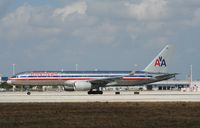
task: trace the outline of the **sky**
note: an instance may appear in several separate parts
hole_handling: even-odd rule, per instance
[[[0,73],[6,76],[12,76],[12,65],[15,64],[15,72],[19,72],[33,70],[75,70],[76,64],[78,64],[78,70],[143,70],[164,46],[168,44],[173,46],[174,50],[172,61],[169,65],[169,72],[181,73],[177,78],[181,79],[185,79],[190,69],[190,65],[193,64],[193,75],[194,79],[200,79],[200,0],[0,0]]]

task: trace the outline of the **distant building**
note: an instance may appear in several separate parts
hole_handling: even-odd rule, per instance
[[[1,77],[2,82],[3,81],[7,81],[8,79],[8,77]]]
[[[0,73],[0,83],[4,82],[8,80],[8,77],[3,77]]]
[[[190,85],[190,81],[186,80],[166,80],[168,81],[163,81],[157,82],[150,84],[142,86],[138,86],[126,87],[109,87],[105,89],[107,90],[151,90],[155,91],[160,90],[181,90],[185,88],[188,88]],[[200,91],[200,81],[193,81],[192,84],[193,91],[194,90]]]
[[[149,90],[181,90],[183,88],[188,88],[190,85],[190,81],[186,80],[169,80],[167,81],[162,81],[146,85],[146,89]],[[193,85],[200,86],[200,81],[193,81]]]

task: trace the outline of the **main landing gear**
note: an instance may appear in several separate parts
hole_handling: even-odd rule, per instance
[[[89,93],[87,94],[103,94],[103,91],[97,90],[95,91],[91,90],[87,92]]]

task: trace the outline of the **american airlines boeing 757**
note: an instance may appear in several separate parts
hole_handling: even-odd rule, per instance
[[[11,77],[7,82],[8,84],[20,86],[64,86],[65,90],[84,91],[88,91],[88,94],[103,94],[102,87],[119,86],[134,86],[143,85],[151,83],[169,79],[175,77],[176,73],[168,73],[167,70],[168,64],[170,57],[171,52],[171,48],[168,44],[153,60],[144,70],[138,71],[28,71],[20,73],[17,74]]]

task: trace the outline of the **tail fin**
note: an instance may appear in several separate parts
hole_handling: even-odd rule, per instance
[[[167,71],[168,63],[171,57],[171,51],[172,53],[171,46],[167,45],[153,60],[144,70],[146,72],[156,72],[163,73],[167,73]]]

